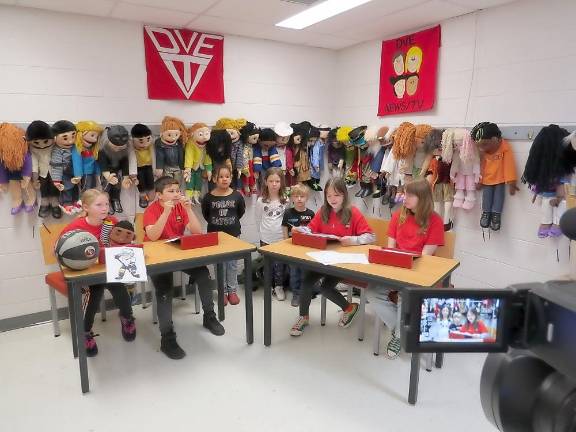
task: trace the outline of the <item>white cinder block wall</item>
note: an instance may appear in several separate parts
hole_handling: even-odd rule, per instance
[[[178,115],[188,123],[199,121],[212,123],[220,116],[241,116],[260,124],[269,125],[279,120],[298,121],[306,119],[334,124],[386,124],[394,126],[405,120],[443,126],[471,126],[480,120],[491,120],[503,125],[524,124],[570,123],[576,83],[570,79],[576,63],[575,29],[571,22],[576,6],[569,0],[555,0],[551,2],[525,1],[442,22],[442,41],[437,104],[433,112],[377,119],[376,115],[380,53],[380,41],[370,42],[337,52],[232,36],[226,36],[224,68],[227,103],[223,105],[147,100],[146,95],[143,47],[140,24],[10,7],[0,7],[0,37],[4,47],[0,62],[0,121],[27,123],[35,119],[51,122],[63,118],[72,120],[93,119],[105,123],[159,123],[164,114]],[[502,230],[484,243],[478,223],[479,210],[456,217],[457,256],[463,263],[454,278],[456,286],[503,286],[515,282],[550,279],[567,272],[568,241],[536,240],[538,214],[525,188],[515,197],[507,200]],[[11,218],[6,197],[0,203],[0,320],[48,309],[47,294],[41,279],[45,271],[39,246],[37,218],[23,215]],[[257,242],[250,201],[243,222],[243,238]],[[525,162],[530,145],[525,140],[513,143],[519,173]],[[357,203],[365,213],[389,217],[389,212],[371,201]],[[310,206],[315,209],[323,197],[317,193]],[[133,204],[126,206],[128,216],[134,212]],[[558,247],[561,262],[555,262]],[[130,201],[133,196],[127,195],[123,201]]]
[[[105,123],[120,123],[129,126],[137,122],[159,124],[164,115],[176,115],[189,124],[200,121],[212,124],[221,116],[244,117],[260,125],[271,125],[279,120],[329,122],[332,114],[333,74],[336,57],[334,51],[226,35],[225,44],[224,73],[226,104],[220,105],[187,102],[147,100],[142,26],[137,23],[11,7],[0,6],[0,39],[3,45],[0,60],[0,121],[26,124],[38,118],[51,123],[60,119],[79,120],[90,119]],[[42,283],[46,269],[42,263],[38,228],[41,222],[35,215],[10,216],[9,198],[3,195],[0,199],[0,319],[49,310],[47,290]],[[254,219],[250,210],[243,220],[244,237],[255,241]],[[127,217],[133,215],[136,204],[135,194],[123,194],[123,201]]]
[[[397,126],[400,122],[429,123],[435,126],[472,126],[481,121],[492,121],[502,125],[545,125],[553,122],[566,125],[575,123],[574,99],[576,95],[576,82],[572,79],[576,61],[576,45],[569,41],[576,41],[576,29],[569,18],[576,14],[576,3],[569,0],[555,0],[551,2],[522,1],[449,20],[442,23],[442,44],[440,54],[437,101],[434,110],[428,112],[378,118],[377,111],[381,42],[373,41],[338,52],[336,119],[337,124],[382,124]],[[568,273],[568,240],[537,239],[536,232],[539,223],[538,206],[531,204],[531,193],[521,184],[521,192],[512,198],[507,195],[501,232],[493,234],[484,242],[479,224],[480,207],[467,214],[460,210],[456,215],[456,256],[462,263],[452,280],[457,287],[505,286],[511,283],[548,280]],[[520,178],[528,155],[530,141],[512,141],[518,173]]]

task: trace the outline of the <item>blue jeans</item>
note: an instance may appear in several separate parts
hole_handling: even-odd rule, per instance
[[[482,186],[483,197],[482,198],[482,210],[486,212],[495,213],[502,213],[504,203],[506,187],[506,183],[502,183],[494,185],[486,185]]]
[[[302,270],[298,267],[290,264],[289,268],[290,284],[290,288],[294,296],[299,296],[300,294],[302,275]]]
[[[272,261],[272,270],[271,274],[272,286],[273,288],[277,286],[283,286],[284,282],[284,264]],[[266,246],[269,244],[262,241],[260,241],[260,246]]]
[[[223,270],[224,290],[226,294],[238,291],[238,281],[237,276],[238,272],[237,267],[237,262],[238,261],[234,260],[223,263]],[[214,271],[216,274],[216,266],[214,266]]]

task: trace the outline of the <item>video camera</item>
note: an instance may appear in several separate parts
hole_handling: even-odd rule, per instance
[[[402,292],[401,321],[401,340],[405,351],[419,353],[448,353],[489,352],[482,371],[480,389],[482,406],[487,419],[502,432],[576,432],[576,281],[551,281],[546,283],[535,283],[511,285],[506,289],[484,289],[474,290],[435,288],[431,289],[407,288]],[[576,239],[576,209],[570,209],[563,215],[560,225],[563,232],[572,240]]]

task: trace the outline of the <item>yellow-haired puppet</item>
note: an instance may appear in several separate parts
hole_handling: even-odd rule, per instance
[[[98,163],[99,140],[103,130],[103,126],[94,121],[81,121],[76,124],[76,132],[77,130],[75,145],[72,149],[72,159],[73,173],[72,184],[80,184],[80,189],[83,190],[97,187],[97,179],[100,174],[100,169]]]
[[[213,130],[220,130],[225,129],[229,134],[232,141],[232,145],[230,159],[232,165],[233,173],[232,188],[238,190],[242,190],[242,185],[240,179],[244,165],[243,144],[241,140],[240,130],[247,124],[246,120],[242,118],[237,119],[227,118],[220,118],[216,123]]]
[[[10,123],[2,123],[0,126],[0,190],[10,192],[11,200],[11,214],[15,215],[19,213],[23,210],[28,213],[33,212],[36,202],[36,194],[33,188],[31,180],[32,172],[32,159],[28,149],[24,130]]]
[[[357,155],[357,152],[354,146],[350,141],[348,133],[354,129],[350,126],[342,126],[337,129],[336,134],[336,141],[344,146],[345,152],[344,157],[344,161],[341,172],[346,172],[345,180],[347,184],[351,185],[356,183],[356,178],[355,180],[346,170],[353,166],[355,159]]]
[[[186,195],[191,198],[193,204],[197,205],[200,204],[200,199],[203,183],[203,178],[207,178],[210,182],[212,171],[212,161],[206,150],[206,144],[211,135],[211,130],[205,123],[194,123],[188,130],[188,139],[185,146],[184,165],[184,179],[186,183]]]
[[[184,143],[186,143],[188,138],[188,132],[183,122],[178,118],[166,116],[162,119],[160,137],[155,140],[155,153],[156,161],[155,176],[159,177],[164,175],[172,177],[178,180],[181,185],[183,182],[184,158]]]

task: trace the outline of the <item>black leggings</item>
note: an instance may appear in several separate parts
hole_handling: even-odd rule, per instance
[[[319,287],[321,294],[344,310],[348,307],[350,303],[346,299],[335,287],[341,279],[331,276],[327,276],[315,272],[303,271],[303,279],[301,287],[300,300],[300,316],[309,316],[309,309],[315,285],[323,278],[324,278],[319,285]]]
[[[129,318],[133,316],[130,297],[128,293],[126,285],[121,283],[111,283],[107,284],[103,284],[93,285],[89,287],[90,293],[89,300],[86,309],[84,319],[84,330],[87,332],[91,331],[94,321],[95,316],[99,307],[105,288],[107,288],[111,294],[116,305],[119,309],[121,317]]]

